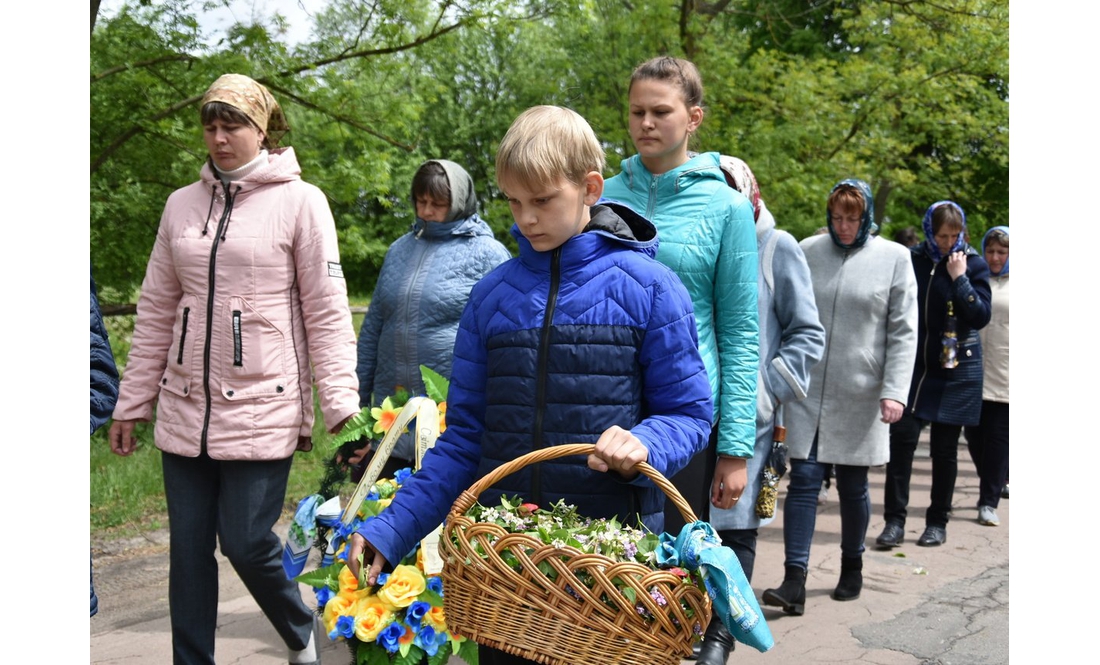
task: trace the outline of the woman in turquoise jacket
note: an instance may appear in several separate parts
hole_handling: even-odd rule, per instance
[[[747,482],[746,461],[754,452],[758,356],[757,255],[753,206],[744,196],[726,184],[716,152],[689,156],[688,142],[703,120],[701,76],[692,62],[663,55],[640,64],[632,73],[629,91],[630,134],[638,154],[622,162],[620,173],[606,181],[604,197],[626,203],[657,225],[660,242],[657,259],[674,270],[686,286],[693,303],[701,353],[708,373],[715,409],[711,443],[705,453],[696,456],[689,466],[672,479],[699,519],[709,519],[709,504],[728,510],[739,500]],[[684,521],[674,508],[666,510],[666,530],[675,535]]]

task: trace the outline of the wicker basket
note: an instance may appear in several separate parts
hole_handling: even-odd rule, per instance
[[[669,570],[654,570],[637,562],[617,563],[602,555],[583,553],[571,547],[552,548],[531,535],[510,533],[495,524],[473,522],[466,514],[486,488],[527,465],[571,455],[584,455],[595,451],[592,444],[570,444],[534,451],[498,467],[460,495],[450,511],[440,542],[446,598],[447,623],[456,632],[489,647],[547,665],[676,665],[691,653],[696,631],[706,627],[711,615],[710,597],[695,585],[687,584]],[[636,467],[670,497],[688,524],[696,519],[688,504],[669,481],[646,462]],[[654,620],[644,619],[613,582],[617,578],[634,587],[638,603],[644,603]],[[516,571],[499,556],[506,549],[521,562],[522,571]],[[558,572],[556,581],[538,571],[538,563],[546,562]],[[655,586],[668,602],[660,607],[648,592]],[[577,578],[578,571],[590,576],[597,583],[591,590]],[[681,604],[694,611],[690,619]],[[613,608],[601,596],[616,604]]]

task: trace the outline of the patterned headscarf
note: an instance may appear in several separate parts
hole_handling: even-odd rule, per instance
[[[754,211],[754,219],[758,220],[760,212],[760,194],[758,184],[749,166],[742,160],[736,157],[724,155],[720,155],[720,166],[729,186],[743,194],[752,203]]]
[[[933,229],[932,218],[934,211],[941,206],[950,205],[958,211],[962,219],[962,226],[948,254],[962,250],[965,245],[966,217],[962,208],[952,201],[944,200],[932,204],[927,210],[922,221],[922,225],[925,236],[925,240],[922,246],[923,251],[937,264],[944,256],[934,239],[935,233]]]
[[[272,146],[278,145],[279,141],[290,129],[286,119],[278,103],[265,86],[244,75],[236,74],[225,74],[218,78],[205,93],[200,106],[213,102],[221,102],[233,107],[245,115],[259,128],[264,132]]]
[[[836,184],[830,191],[830,195],[838,189],[844,186],[854,188],[863,198],[864,204],[860,227],[853,242],[847,245],[841,243],[833,227],[831,211],[826,207],[827,229],[835,245],[843,249],[852,249],[862,247],[873,232],[877,231],[878,227],[873,220],[873,195],[869,184],[862,180],[856,179],[845,179]]]
[[[983,237],[981,247],[983,256],[984,258],[987,243],[992,233],[999,231],[1003,233],[1005,236],[1009,236],[1009,226],[995,226],[988,230]],[[1005,276],[1009,274],[1009,258],[1006,258],[1003,268],[999,273],[991,273],[997,276]]]

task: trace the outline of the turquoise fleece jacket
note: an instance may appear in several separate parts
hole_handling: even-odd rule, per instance
[[[660,242],[657,259],[674,270],[685,285],[693,302],[700,349],[710,380],[718,430],[717,454],[749,458],[754,451],[758,362],[757,248],[753,207],[745,197],[727,185],[719,165],[719,153],[710,152],[697,155],[677,168],[656,177],[647,170],[637,155],[623,161],[621,173],[607,180],[603,197],[628,204],[656,225]]]

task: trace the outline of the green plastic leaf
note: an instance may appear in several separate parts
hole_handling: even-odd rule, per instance
[[[329,566],[300,574],[293,579],[297,582],[302,583],[318,589],[326,587],[335,592],[339,590],[339,574],[344,565],[341,561],[341,563],[335,563]]]
[[[469,665],[478,665],[479,661],[477,642],[467,639],[462,641],[461,645],[457,649],[456,655]]]
[[[438,404],[446,400],[449,387],[449,381],[437,372],[422,364],[420,367],[422,379],[426,390],[427,396]]]
[[[442,607],[444,604],[444,598],[437,593],[427,588],[416,597],[418,601],[426,602],[433,607]]]

